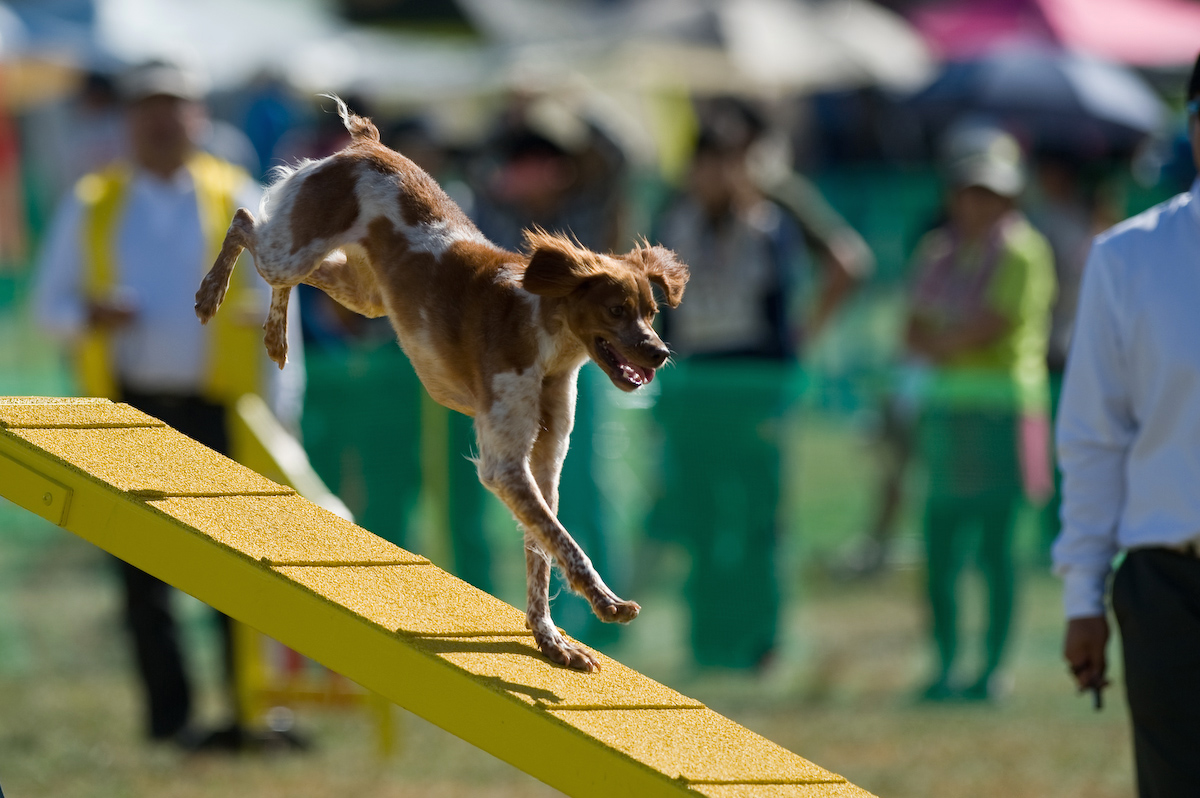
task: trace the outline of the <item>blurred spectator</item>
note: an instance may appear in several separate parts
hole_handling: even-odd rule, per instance
[[[305,159],[321,159],[350,144],[350,136],[330,101],[324,98],[317,98],[310,104],[308,113],[298,115],[295,123],[276,142],[271,160],[272,164],[288,164]],[[372,117],[372,111],[368,102],[361,96],[347,94],[342,98],[350,109],[363,116]]]
[[[259,179],[265,179],[266,174],[273,165],[272,161],[279,143],[289,131],[298,125],[303,116],[302,106],[292,94],[284,78],[268,71],[257,76],[246,89],[248,96],[240,125],[253,147],[260,169]]]
[[[19,138],[15,126],[7,115],[0,113],[0,277],[18,266],[24,267],[27,254],[28,237],[23,188]]]
[[[923,238],[916,254],[916,279],[906,337],[909,350],[929,366],[917,444],[928,470],[928,491],[923,521],[928,571],[928,594],[939,665],[923,697],[934,701],[961,696],[977,700],[993,698],[1004,685],[996,676],[1007,648],[1015,601],[1014,522],[1022,490],[1041,498],[1049,488],[1046,352],[1055,272],[1049,245],[1015,207],[1024,183],[1020,147],[1010,135],[990,128],[972,127],[953,130],[947,143],[948,223]],[[988,618],[982,670],[961,693],[952,680],[958,649],[957,582],[970,533],[979,533],[978,560],[987,584]]]
[[[1083,272],[1093,236],[1096,232],[1091,205],[1082,174],[1082,165],[1066,155],[1044,154],[1035,160],[1028,212],[1031,223],[1047,238],[1053,253],[1057,284],[1057,292],[1052,309],[1050,334],[1047,355],[1050,395],[1051,421],[1055,420]],[[1055,490],[1040,511],[1043,557],[1059,531],[1061,479],[1055,469]]]
[[[59,171],[54,182],[60,191],[64,191],[83,176],[127,155],[128,145],[125,116],[113,77],[106,73],[97,71],[86,74],[83,86],[75,100],[66,107],[66,118],[62,124],[62,136],[55,140],[56,151],[53,155],[53,161]]]
[[[915,455],[917,430],[920,408],[920,395],[926,370],[921,362],[903,356],[886,378],[888,382],[880,404],[877,432],[880,472],[871,519],[865,538],[845,564],[852,575],[867,577],[880,573],[888,562],[897,534],[904,502],[905,480]]]
[[[106,67],[87,72],[78,93],[66,102],[52,103],[31,110],[24,125],[27,163],[35,176],[36,212],[43,206],[51,206],[82,177],[130,155],[125,109],[118,92],[114,68]],[[236,126],[207,114],[196,122],[193,137],[197,147],[244,168],[254,176],[258,173],[258,160],[248,139]]]
[[[1195,723],[1200,704],[1200,511],[1195,490],[1200,478],[1198,419],[1200,415],[1200,316],[1195,302],[1200,290],[1195,254],[1200,245],[1200,181],[1189,190],[1119,225],[1094,239],[1085,270],[1057,427],[1060,461],[1064,479],[1062,531],[1053,549],[1054,570],[1063,578],[1067,625],[1063,652],[1079,689],[1099,692],[1106,686],[1108,626],[1104,599],[1110,583],[1112,608],[1120,627],[1126,690],[1132,724],[1138,794],[1144,798],[1178,798],[1200,794],[1200,727]],[[1200,62],[1198,58],[1188,85],[1188,129],[1194,161],[1200,166]],[[1125,553],[1113,576],[1113,564],[1121,551]]]
[[[810,336],[824,325],[869,262],[860,239],[833,214],[811,212],[825,203],[799,177],[751,163],[752,148],[764,141],[765,122],[755,109],[735,100],[722,100],[705,108],[686,188],[661,217],[655,237],[691,267],[686,302],[663,315],[664,336],[678,356],[677,368],[663,372],[655,414],[664,435],[664,492],[653,512],[649,535],[683,544],[693,559],[686,593],[691,613],[691,642],[696,663],[702,666],[752,668],[766,665],[775,651],[780,598],[776,558],[780,536],[780,489],[785,413],[792,394],[801,328],[798,317],[800,277],[810,264],[807,243],[820,255],[827,275],[807,326]],[[789,201],[787,205],[768,196],[767,189]]]
[[[604,253],[622,246],[620,226],[627,162],[621,147],[587,119],[585,113],[547,96],[515,94],[509,100],[482,158],[470,172],[474,198],[473,217],[483,234],[499,246],[512,250],[523,248],[523,231],[533,226],[571,236],[584,246]],[[560,478],[559,519],[590,557],[599,572],[611,574],[618,592],[621,573],[611,561],[609,521],[598,486],[595,438],[609,381],[593,363],[584,365],[578,379],[574,425],[570,447]],[[595,646],[612,641],[620,633],[619,625],[602,623],[593,614],[587,602],[570,591],[556,569],[560,589],[556,617],[566,631]],[[464,540],[482,539],[482,532],[468,532],[482,522],[467,515],[482,508],[463,501],[479,488],[474,466],[463,457],[452,457],[452,491],[459,497],[452,504],[452,525]],[[453,413],[451,422],[461,455],[469,454],[474,439],[465,418]]]
[[[44,249],[34,291],[34,312],[42,327],[72,345],[79,392],[127,402],[218,451],[230,454],[228,424],[232,403],[248,391],[266,394],[284,423],[296,428],[303,389],[303,348],[292,342],[290,367],[282,371],[272,368],[263,350],[260,327],[268,307],[269,289],[248,263],[236,272],[222,312],[207,328],[198,324],[193,309],[195,291],[221,246],[230,219],[238,206],[258,207],[259,187],[244,171],[199,149],[199,139],[208,128],[199,78],[169,63],[153,62],[129,70],[118,82],[127,130],[129,156],[83,177],[62,203]],[[253,740],[237,721],[212,733],[194,726],[194,692],[172,603],[174,590],[156,578],[121,563],[126,617],[146,703],[148,736],[185,746],[238,747]],[[228,619],[220,615],[225,636],[229,712],[240,717],[233,683]]]

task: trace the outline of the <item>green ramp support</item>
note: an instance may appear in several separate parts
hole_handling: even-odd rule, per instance
[[[274,638],[568,795],[581,797],[862,798],[870,794],[679,693],[604,656],[600,673],[587,674],[556,666],[541,656],[524,624],[524,613],[326,510],[128,406],[97,399],[0,398],[0,495]]]

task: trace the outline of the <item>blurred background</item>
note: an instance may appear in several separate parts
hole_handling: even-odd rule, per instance
[[[1200,46],[1200,1],[1166,0],[11,0],[0,4],[0,395],[71,395],[77,391],[65,349],[40,330],[30,306],[40,255],[56,206],[80,177],[124,153],[119,74],[148,58],[176,61],[206,80],[209,119],[202,144],[267,185],[274,166],[328,155],[346,142],[328,92],[377,123],[385,141],[431,172],[494,242],[513,249],[530,223],[570,232],[591,248],[623,252],[645,236],[740,282],[759,280],[767,297],[752,320],[778,333],[778,346],[746,352],[734,337],[720,342],[697,316],[721,317],[731,293],[694,282],[679,312],[663,320],[677,363],[636,394],[623,394],[588,364],[564,482],[562,517],[617,591],[645,608],[629,628],[602,627],[561,588],[554,616],[571,634],[882,796],[1130,796],[1131,758],[1119,685],[1101,714],[1075,695],[1059,655],[1062,626],[1058,582],[1048,573],[1054,496],[1034,490],[1018,507],[1013,540],[1016,606],[998,685],[973,699],[931,701],[921,692],[935,668],[921,521],[928,472],[912,442],[914,413],[905,341],[917,242],[945,219],[944,141],[965,124],[1003,128],[1022,145],[1028,180],[1018,201],[1054,249],[1063,319],[1090,235],[1189,187],[1195,174],[1185,133],[1184,86]],[[361,701],[291,702],[283,689],[268,721],[304,737],[305,748],[211,756],[145,743],[111,560],[79,540],[0,501],[0,781],[12,796],[550,795],[553,791],[397,708],[385,724]],[[315,291],[299,292],[307,389],[293,428],[316,471],[362,525],[522,607],[524,555],[513,520],[473,479],[469,425],[425,398],[387,326],[349,315]],[[217,716],[221,670],[213,620],[192,598],[177,598],[203,699],[199,712]],[[988,622],[979,574],[967,567],[958,595],[967,672]],[[271,648],[263,657],[283,681],[315,666]],[[752,210],[722,223],[720,206]]]

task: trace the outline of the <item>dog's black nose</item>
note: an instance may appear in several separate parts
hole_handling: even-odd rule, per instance
[[[641,347],[641,353],[648,363],[655,368],[662,366],[669,357],[669,351],[662,343],[651,341],[647,341]]]

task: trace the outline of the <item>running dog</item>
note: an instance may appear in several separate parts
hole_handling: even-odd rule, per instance
[[[551,557],[561,567],[572,590],[585,597],[601,621],[629,623],[641,607],[612,593],[557,517],[559,479],[573,423],[578,370],[591,357],[618,388],[630,392],[650,382],[670,353],[651,326],[657,309],[653,285],[672,308],[679,305],[688,276],[687,267],[665,248],[643,244],[623,255],[595,253],[562,236],[538,230],[527,232],[525,253],[508,252],[490,243],[429,175],[403,156],[382,145],[376,126],[331,96],[353,141],[331,157],[284,169],[268,191],[257,220],[245,207],[236,212],[218,257],[196,293],[196,315],[206,324],[221,306],[237,258],[244,249],[252,253],[256,268],[273,290],[265,331],[267,353],[281,369],[285,363],[287,306],[291,289],[301,282],[319,288],[347,308],[369,317],[387,316],[429,395],[445,406],[473,417],[478,443],[478,472],[481,482],[507,505],[524,530],[527,573],[527,624],[544,656],[564,666],[594,672],[599,666],[594,654],[564,637],[551,620],[549,604]]]

